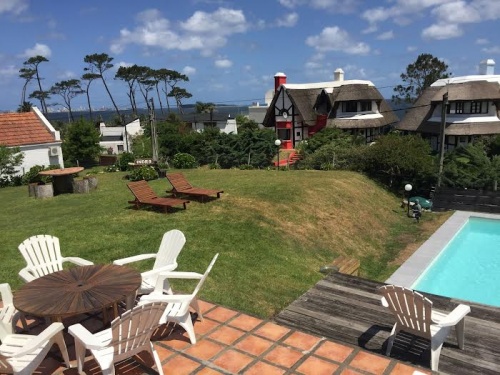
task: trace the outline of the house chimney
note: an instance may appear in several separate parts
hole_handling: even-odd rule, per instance
[[[280,72],[279,72],[274,75],[275,88],[275,92],[277,91],[279,87],[283,84],[286,84],[286,76],[284,73]]]
[[[339,68],[334,71],[334,81],[344,81],[344,71],[340,68]]]
[[[495,61],[492,59],[487,59],[482,61],[481,61],[479,65],[479,74],[482,75],[493,75],[494,73]]]

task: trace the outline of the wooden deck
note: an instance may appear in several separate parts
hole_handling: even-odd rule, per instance
[[[386,341],[394,323],[393,315],[381,305],[377,288],[384,284],[338,273],[333,273],[327,276],[279,314],[274,320],[279,324],[329,338],[341,343],[356,345],[366,350],[379,354],[385,354]],[[500,374],[500,308],[468,303],[471,307],[471,313],[466,317],[465,332],[465,350],[460,350],[457,345],[454,328],[443,347],[439,367],[440,372],[450,374],[480,374]],[[430,368],[430,354],[427,341],[402,333],[397,336],[390,356],[405,362]],[[433,301],[434,308],[444,311],[451,311],[460,301],[423,293]]]

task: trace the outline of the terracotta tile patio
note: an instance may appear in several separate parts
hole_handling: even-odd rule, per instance
[[[280,326],[270,321],[262,320],[233,310],[200,301],[205,320],[194,323],[198,343],[191,345],[186,333],[179,327],[166,325],[159,328],[154,336],[155,346],[161,359],[165,375],[173,374],[178,375],[190,374],[205,375],[227,374],[266,375],[283,374],[306,375],[310,374],[319,375],[327,374],[360,375],[378,374],[385,375],[412,375],[416,370],[423,374],[432,374],[429,369],[416,368],[387,357],[380,356],[364,351],[357,347],[352,347],[329,340]],[[153,360],[145,353],[139,357],[142,362],[132,359],[122,362],[116,366],[116,374],[123,375],[156,374],[156,372],[148,367],[153,365]],[[62,366],[62,360],[58,350],[54,348],[35,373],[39,375],[77,375],[76,368],[68,369]],[[90,356],[86,359],[84,370],[87,375],[98,375],[102,373],[96,362]],[[96,318],[86,318],[82,324],[97,331],[100,323]],[[71,335],[65,335],[72,362],[75,366],[73,342]]]

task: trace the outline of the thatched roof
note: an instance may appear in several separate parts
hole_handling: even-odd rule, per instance
[[[440,88],[431,100],[433,102],[442,102],[444,93],[448,93],[448,101],[454,101],[489,100],[493,100],[500,99],[500,86],[497,82],[477,81],[471,81],[473,82],[456,83],[447,85]]]
[[[330,96],[332,103],[338,101],[350,101],[371,100],[375,100],[375,101],[384,99],[378,90],[373,86],[365,84],[354,84],[350,85],[346,85],[335,88]]]

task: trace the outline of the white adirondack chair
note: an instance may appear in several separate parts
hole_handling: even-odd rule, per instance
[[[394,341],[395,337],[399,331],[404,331],[417,336],[431,340],[431,369],[438,372],[439,359],[442,346],[452,327],[455,327],[458,344],[460,349],[464,349],[464,337],[465,317],[470,311],[470,306],[462,304],[458,305],[449,315],[432,309],[433,302],[416,291],[402,287],[391,285],[387,285],[379,288],[383,295],[382,300],[382,305],[388,308],[396,316],[396,322],[391,332],[388,342],[386,353],[389,357]]]
[[[192,344],[196,344],[196,337],[189,309],[190,305],[196,312],[201,321],[203,318],[197,299],[197,294],[208,276],[219,254],[216,254],[209,265],[204,274],[192,272],[171,272],[161,273],[158,278],[155,290],[151,293],[140,298],[139,304],[154,302],[167,302],[168,304],[160,320],[160,324],[164,324],[168,322],[172,322],[178,324],[186,330]],[[177,294],[175,295],[163,293],[163,282],[166,278],[177,279],[198,279],[199,281],[197,285],[191,294]]]
[[[155,330],[159,325],[159,321],[166,307],[166,303],[152,303],[144,305],[137,306],[130,310],[128,310],[120,317],[115,318],[111,323],[111,327],[105,330],[93,334],[80,324],[76,324],[69,327],[68,331],[75,339],[75,347],[78,371],[82,375],[86,349],[90,351],[101,368],[104,375],[115,374],[114,364],[123,360],[131,357],[143,351],[149,352],[153,358],[159,374],[164,375],[159,357],[151,342],[151,337]]]
[[[66,365],[69,369],[70,363],[66,345],[64,341],[63,334],[64,325],[61,323],[53,323],[38,335],[16,334],[7,333],[10,331],[10,324],[0,322],[0,339],[2,343],[0,346],[0,373],[28,375],[32,374],[40,365],[53,345],[57,344],[63,356]]]
[[[22,325],[25,330],[29,329],[28,328],[24,315],[15,308],[13,304],[13,297],[10,285],[7,283],[2,283],[0,286],[0,291],[2,302],[2,306],[0,309],[0,319],[3,323],[10,324],[11,330],[7,333],[14,334],[18,318],[21,321]]]
[[[155,262],[151,270],[141,273],[142,281],[141,285],[137,293],[142,294],[150,293],[154,290],[156,283],[156,279],[159,273],[167,271],[171,271],[177,269],[177,258],[183,247],[186,241],[184,234],[179,230],[175,229],[164,233],[158,252],[154,253],[141,254],[113,261],[113,264],[120,265],[124,265],[129,263],[151,259],[155,259]],[[171,293],[171,290],[167,279],[166,281],[165,279],[164,288],[166,292]]]
[[[78,257],[63,257],[61,254],[59,239],[57,237],[48,235],[37,235],[28,238],[19,245],[19,249],[27,264],[18,274],[26,283],[45,275],[62,270],[64,262],[69,262],[80,266],[93,265],[93,263]]]

